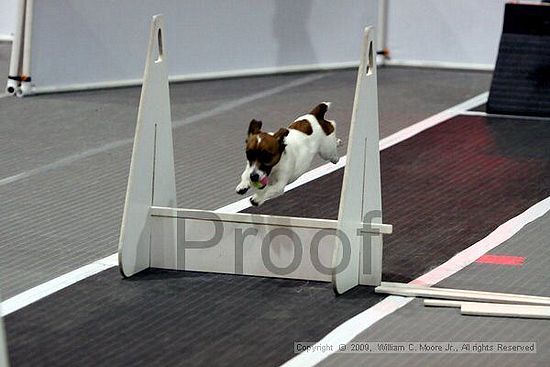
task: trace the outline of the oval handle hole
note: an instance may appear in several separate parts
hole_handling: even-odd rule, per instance
[[[158,55],[155,61],[157,63],[162,61],[163,59],[163,50],[162,33],[162,29],[159,28],[157,34],[157,51]]]
[[[373,73],[374,61],[373,43],[372,40],[369,44],[367,59],[366,73],[367,75],[371,75]]]

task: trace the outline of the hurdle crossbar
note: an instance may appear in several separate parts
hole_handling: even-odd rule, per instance
[[[172,208],[152,206],[150,214],[155,217],[204,220],[215,221],[213,217],[217,216],[224,222],[245,223],[263,225],[276,225],[290,227],[301,227],[317,229],[338,229],[338,220],[310,218],[254,214],[240,213],[227,213],[204,210],[176,208]],[[392,226],[387,224],[380,224],[376,223],[370,224],[362,223],[361,230],[367,233],[382,234],[392,234]]]
[[[128,277],[150,267],[169,269],[313,280],[333,282],[336,293],[342,293],[359,284],[380,285],[382,262],[382,236],[392,232],[392,225],[382,223],[379,152],[377,93],[374,32],[372,27],[365,29],[362,54],[357,83],[338,220],[262,215],[242,213],[223,213],[204,210],[177,208],[171,119],[164,36],[163,17],[159,15],[153,17],[138,116],[119,245],[119,264],[122,275]]]

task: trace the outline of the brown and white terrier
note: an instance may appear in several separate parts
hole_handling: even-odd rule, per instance
[[[323,159],[336,164],[339,159],[337,148],[343,143],[336,137],[335,122],[325,119],[325,115],[330,106],[330,102],[323,102],[315,107],[310,113],[299,117],[287,128],[282,128],[274,133],[261,132],[262,122],[255,120],[250,121],[246,143],[247,165],[241,177],[241,181],[236,188],[237,193],[243,195],[252,187],[257,190],[250,200],[253,205],[258,206],[268,200],[283,194],[285,186],[295,180],[308,170],[314,157],[317,153]]]

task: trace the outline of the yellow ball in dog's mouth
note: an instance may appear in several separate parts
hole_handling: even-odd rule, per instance
[[[268,184],[268,180],[267,176],[263,176],[259,181],[253,181],[251,182],[252,186],[253,186],[258,189],[263,189]]]

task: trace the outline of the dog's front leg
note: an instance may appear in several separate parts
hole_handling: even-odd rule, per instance
[[[238,194],[243,195],[249,190],[250,186],[250,166],[248,163],[247,166],[244,171],[241,177],[241,181],[240,182],[235,189]]]
[[[267,200],[269,200],[279,196],[284,193],[284,189],[286,185],[286,181],[283,183],[278,182],[273,185],[269,185],[263,190],[258,192],[250,198],[250,202],[255,206],[261,205]]]

